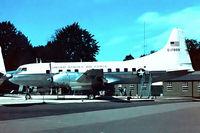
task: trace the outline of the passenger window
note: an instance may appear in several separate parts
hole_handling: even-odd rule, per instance
[[[108,72],[112,72],[112,68],[111,70],[109,67]]]
[[[77,69],[75,69],[75,72],[79,72],[79,70]]]
[[[132,68],[132,72],[135,72],[136,70],[136,68]]]
[[[68,68],[67,72],[71,72],[70,68],[69,70]]]
[[[46,70],[46,74],[50,74],[50,70]]]
[[[128,72],[128,68],[124,68],[124,72]]]
[[[120,69],[118,68],[116,68],[116,72],[120,72]]]
[[[59,70],[59,72],[62,72],[64,70]]]

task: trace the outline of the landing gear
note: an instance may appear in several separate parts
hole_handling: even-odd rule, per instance
[[[89,100],[91,100],[95,99],[96,94],[97,94],[95,90],[92,89],[88,91],[87,96]]]
[[[89,94],[88,97],[89,100],[91,100],[95,99],[95,94]]]

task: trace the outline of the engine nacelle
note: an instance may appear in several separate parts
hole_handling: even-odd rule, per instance
[[[51,79],[54,86],[63,87],[69,86],[70,78],[69,74],[67,73],[59,73],[55,75],[51,78]]]

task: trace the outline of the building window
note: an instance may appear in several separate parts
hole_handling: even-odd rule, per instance
[[[128,68],[124,68],[124,72],[128,72]]]
[[[143,87],[144,90],[148,89],[147,88],[147,83],[144,83],[142,87]]]
[[[120,72],[120,69],[118,68],[116,68],[116,72]]]
[[[111,70],[109,67],[108,72],[112,72],[112,68]]]
[[[197,88],[197,92],[200,93],[200,82],[198,82]]]
[[[75,69],[75,72],[79,72],[79,70],[77,69]]]
[[[134,84],[130,84],[129,88],[130,86],[130,90],[134,90],[135,86]]]
[[[172,82],[167,82],[167,91],[171,91],[172,89]]]
[[[183,82],[182,85],[182,90],[183,92],[188,91],[189,86],[188,88],[188,82]]]

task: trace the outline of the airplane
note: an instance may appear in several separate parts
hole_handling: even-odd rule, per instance
[[[184,75],[194,71],[188,51],[186,45],[184,36],[182,30],[178,28],[174,28],[172,31],[168,41],[166,45],[160,50],[152,54],[139,58],[131,60],[125,61],[98,62],[61,62],[57,63],[53,62],[47,63],[38,63],[26,64],[21,66],[14,72],[10,74],[6,74],[5,67],[3,61],[2,54],[0,57],[0,72],[8,78],[10,82],[20,85],[25,86],[28,88],[31,86],[52,88],[53,87],[71,87],[72,90],[93,90],[92,93],[93,93],[95,89],[102,87],[105,84],[127,84],[140,83],[143,75],[150,73],[152,78],[151,82],[155,82],[167,80],[173,78]]]

